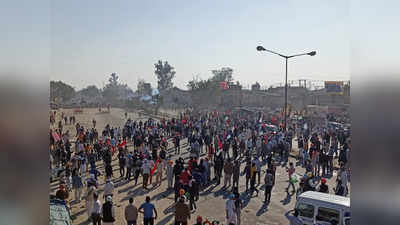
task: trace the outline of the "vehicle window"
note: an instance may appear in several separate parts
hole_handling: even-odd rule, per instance
[[[297,210],[299,211],[299,215],[305,217],[309,218],[313,218],[314,214],[314,206],[309,204],[301,203],[297,206]]]
[[[316,218],[318,221],[322,221],[329,222],[333,219],[334,219],[339,222],[340,214],[338,210],[326,208],[321,207],[319,208],[318,209],[318,213]]]

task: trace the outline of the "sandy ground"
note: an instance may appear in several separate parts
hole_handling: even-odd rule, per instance
[[[271,202],[269,205],[264,204],[263,179],[265,173],[261,173],[261,184],[256,187],[261,191],[256,197],[255,192],[251,198],[245,191],[245,177],[241,175],[240,180],[239,191],[244,202],[244,208],[241,215],[241,224],[248,225],[262,224],[273,225],[290,224],[285,215],[294,208],[295,200],[295,195],[290,196],[286,193],[285,189],[288,183],[288,178],[284,166],[280,166],[277,170],[276,175],[276,184],[273,189],[272,193]],[[124,208],[128,203],[130,197],[134,197],[134,203],[137,207],[144,202],[145,196],[150,196],[158,212],[158,217],[154,224],[174,224],[174,211],[172,205],[174,202],[174,193],[167,190],[167,183],[164,176],[164,180],[161,186],[153,188],[148,191],[141,189],[142,179],[140,176],[136,187],[133,180],[129,183],[120,180],[118,162],[115,157],[113,163],[115,177],[113,181],[116,187],[113,201],[116,207],[116,225],[125,225],[124,212]],[[230,193],[227,189],[222,189],[223,183],[223,179],[221,183],[218,187],[213,184],[201,192],[199,201],[197,203],[197,210],[193,213],[189,224],[194,224],[197,216],[199,215],[210,220],[218,220],[225,224],[225,203]],[[107,123],[111,126],[122,126],[125,122],[124,110],[112,108],[110,113],[98,113],[98,109],[83,109],[83,114],[76,114],[76,121],[82,124],[86,127],[91,127],[93,117],[97,122],[97,126],[99,133]],[[71,213],[74,225],[79,225],[90,224],[87,220],[87,215],[84,206],[84,201],[78,204],[73,203],[74,196],[73,192],[69,194],[72,202]],[[127,115],[134,120],[143,119],[147,118],[131,112]],[[59,183],[56,181],[50,184],[50,192],[54,193]],[[332,193],[336,176],[328,180],[328,184]],[[70,129],[71,136],[75,136],[75,127],[66,124],[65,129]],[[185,147],[183,152],[181,148],[181,156],[185,158],[190,157]],[[104,183],[104,176],[99,177],[100,187],[100,194]],[[58,110],[57,115],[63,111],[69,115],[73,114],[71,109],[66,110]],[[296,167],[296,173],[304,174],[304,169],[300,167]],[[99,162],[98,167],[103,174],[104,171],[103,164]],[[139,215],[138,224],[142,224],[143,219],[142,215]],[[292,147],[296,150],[298,145],[294,142]],[[294,157],[288,160],[295,162]],[[182,145],[187,145],[185,140]],[[243,163],[241,170],[245,167]],[[57,121],[61,118],[57,116]],[[133,148],[128,145],[130,150]],[[172,144],[168,146],[171,148]]]

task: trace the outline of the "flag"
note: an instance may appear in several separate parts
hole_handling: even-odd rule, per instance
[[[218,139],[218,145],[219,149],[222,149],[222,144],[219,138]]]
[[[150,176],[150,185],[152,182],[152,177],[155,172],[157,168],[158,163],[160,163],[160,162],[159,158],[154,165],[154,166],[151,171]]]
[[[220,82],[219,84],[220,88],[224,90],[228,88],[227,83],[228,82]]]

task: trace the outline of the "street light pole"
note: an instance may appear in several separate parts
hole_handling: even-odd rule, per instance
[[[301,56],[305,55],[314,56],[316,55],[316,51],[313,51],[306,53],[297,54],[288,56],[266,49],[262,46],[257,46],[257,51],[265,51],[269,52],[273,54],[279,55],[281,57],[285,58],[286,69],[285,70],[285,92],[284,117],[284,130],[286,133],[287,127],[286,127],[287,125],[287,79],[288,63],[288,59],[294,57]]]
[[[287,119],[287,80],[288,64],[288,57],[285,57],[286,64],[285,77],[285,103],[284,114],[285,112],[284,117],[284,131],[286,131]]]

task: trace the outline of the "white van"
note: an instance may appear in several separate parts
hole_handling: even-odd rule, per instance
[[[325,224],[330,225],[332,220],[333,219],[338,221],[338,225],[350,225],[350,198],[329,194],[311,191],[307,191],[299,195],[296,201],[295,208],[299,213],[299,217],[302,221],[304,225]]]

